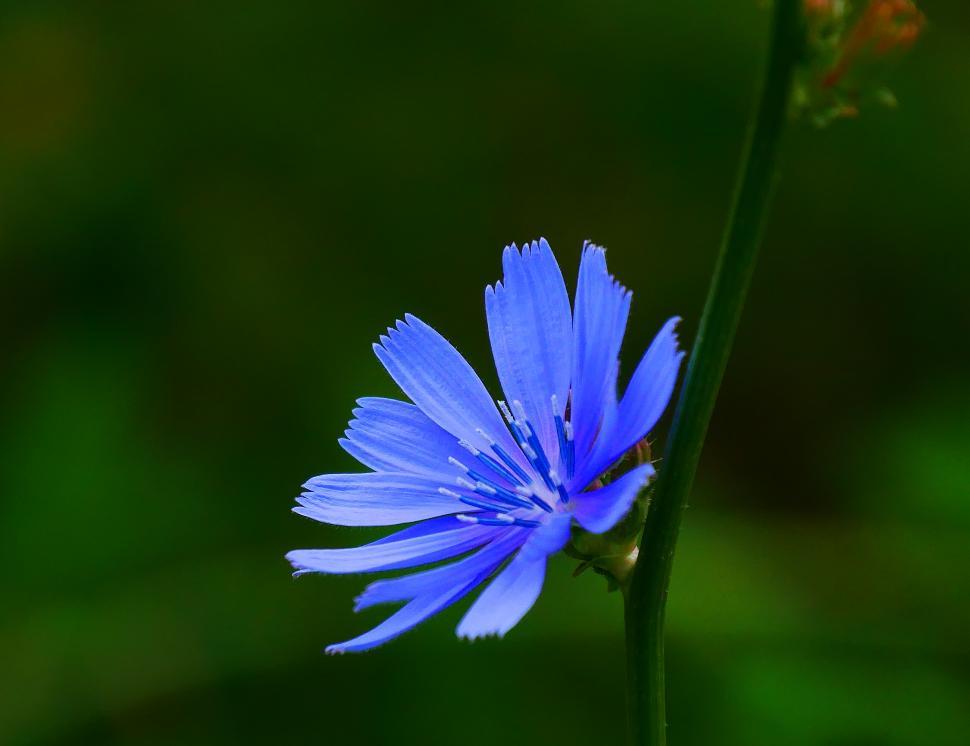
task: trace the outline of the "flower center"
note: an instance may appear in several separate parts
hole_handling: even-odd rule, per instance
[[[470,506],[495,513],[494,517],[460,514],[456,516],[461,521],[486,525],[515,525],[531,528],[540,525],[540,521],[520,517],[511,513],[516,510],[555,512],[550,502],[538,493],[544,485],[547,494],[558,495],[559,503],[566,504],[570,498],[558,469],[553,467],[520,401],[513,401],[511,408],[501,399],[497,403],[522,454],[531,466],[541,485],[510,454],[482,429],[476,431],[488,443],[493,455],[483,452],[465,440],[457,441],[484,468],[481,472],[450,456],[447,460],[464,474],[456,479],[457,485],[474,494],[474,497],[462,495],[446,487],[438,488],[441,494],[455,498]],[[551,401],[558,441],[558,461],[556,465],[564,470],[567,480],[572,478],[575,464],[575,451],[572,424],[560,415],[557,397],[553,394]],[[500,479],[512,487],[503,486],[496,478]]]

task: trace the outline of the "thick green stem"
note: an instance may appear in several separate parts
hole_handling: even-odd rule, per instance
[[[720,383],[728,360],[753,269],[776,174],[776,155],[787,115],[793,70],[801,53],[804,35],[801,23],[801,0],[775,0],[770,49],[763,87],[747,145],[732,208],[676,410],[659,477],[646,520],[639,557],[625,597],[630,726],[634,745],[665,746],[666,740],[664,657],[664,614],[676,540]]]

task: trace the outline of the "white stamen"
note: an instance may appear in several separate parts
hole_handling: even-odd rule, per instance
[[[522,432],[523,436],[527,438],[531,437],[532,433],[523,405],[519,400],[514,400],[512,403],[512,407],[518,419],[516,423]]]
[[[502,400],[498,400],[498,405],[501,411],[505,418],[509,423],[513,423],[515,420],[506,402]]]
[[[460,446],[476,457],[478,456],[480,452],[477,448],[467,441],[463,440],[459,440],[458,443]]]
[[[521,447],[523,451],[529,460],[534,462],[538,460],[538,456],[534,449],[527,443],[523,443]]]
[[[456,481],[458,485],[472,491],[475,489],[475,485],[471,482],[461,477],[457,477]]]
[[[495,518],[503,522],[511,524],[515,522],[515,518],[507,514],[496,514]]]
[[[453,457],[448,457],[448,462],[462,471],[466,473],[469,471],[468,467],[463,464],[459,461]]]
[[[565,438],[569,441],[573,440],[573,427],[571,421],[565,421],[564,424]]]
[[[443,495],[449,497],[460,499],[461,495],[447,488],[443,487],[439,487],[438,492]]]
[[[497,494],[496,490],[490,486],[480,481],[475,483],[475,488],[480,492],[484,492],[489,495],[493,495]]]
[[[550,479],[556,488],[560,487],[562,484],[560,477],[555,469],[549,469],[549,475]]]
[[[457,514],[455,517],[460,521],[466,523],[478,523],[478,519],[472,516],[464,514]]]
[[[490,446],[495,446],[495,441],[482,429],[477,427],[476,433],[480,435]]]
[[[559,410],[558,403],[558,398],[556,394],[553,394],[550,398],[551,403],[554,414],[557,414]]]
[[[520,486],[515,486],[515,492],[523,497],[530,498],[534,495],[533,491],[526,487]]]

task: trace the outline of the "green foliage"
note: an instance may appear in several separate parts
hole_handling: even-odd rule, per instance
[[[622,603],[591,572],[574,579],[575,560],[555,560],[537,608],[504,640],[462,645],[452,637],[460,609],[371,655],[328,658],[321,648],[380,618],[353,619],[350,600],[364,578],[291,580],[283,555],[290,548],[358,543],[375,534],[334,532],[288,513],[303,477],[357,468],[336,446],[357,395],[395,395],[369,348],[377,333],[407,310],[433,321],[484,372],[489,368],[480,292],[500,275],[502,244],[546,234],[574,277],[582,238],[604,243],[618,277],[639,278],[624,356],[627,376],[660,320],[681,313],[685,345],[693,336],[729,196],[768,20],[758,3],[699,3],[565,4],[416,7],[367,3],[73,4],[7,3],[0,29],[0,259],[3,338],[0,395],[0,743],[7,745],[325,743],[477,744],[617,743],[623,734]],[[970,74],[970,6],[940,0],[931,11],[934,26],[892,78],[902,106],[823,133],[795,128],[741,333],[721,394],[682,539],[668,608],[671,741],[679,745],[959,744],[968,732],[970,599],[966,477],[968,348],[965,174],[970,172],[966,96],[940,94]],[[468,725],[470,702],[492,702],[503,692],[501,711]]]

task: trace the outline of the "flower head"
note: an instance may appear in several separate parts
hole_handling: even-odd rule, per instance
[[[327,647],[330,653],[362,651],[390,641],[492,579],[459,623],[457,634],[465,639],[504,634],[534,605],[543,585],[547,557],[565,547],[574,524],[592,534],[607,532],[624,517],[655,470],[645,462],[603,485],[598,479],[651,431],[670,400],[682,358],[675,334],[676,317],[666,323],[643,356],[621,398],[617,396],[618,357],[632,295],[608,273],[604,249],[588,243],[584,247],[573,309],[559,267],[545,239],[519,249],[510,245],[503,253],[504,280],[486,288],[485,299],[490,342],[505,399],[496,402],[459,352],[434,329],[409,313],[373,345],[378,358],[411,402],[363,397],[340,445],[372,472],[322,475],[309,480],[294,512],[326,523],[348,526],[412,525],[372,543],[348,549],[295,550],[286,555],[298,575],[313,572],[333,574],[395,570],[452,560],[433,568],[371,583],[356,600],[356,610],[384,603],[405,604],[375,628],[351,640]]]

